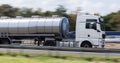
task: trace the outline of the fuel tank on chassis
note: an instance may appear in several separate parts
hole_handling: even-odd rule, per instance
[[[52,18],[12,18],[4,19],[0,19],[0,33],[4,33],[15,34],[31,34],[36,33],[40,34],[38,33],[43,34],[52,34],[50,33],[54,34],[52,33],[58,34],[56,33],[61,34],[63,35],[61,36],[66,36],[66,35],[69,31],[69,22],[67,18],[63,17],[58,17],[54,18],[50,17]]]

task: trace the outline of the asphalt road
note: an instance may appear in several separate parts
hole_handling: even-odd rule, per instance
[[[95,56],[107,56],[105,57],[112,56],[119,56],[120,58],[120,53],[105,53],[91,52],[78,52],[64,51],[59,51],[55,50],[57,51],[45,50],[39,50],[25,49],[14,49],[4,48],[0,48],[0,52],[4,52],[8,53],[11,52],[24,53],[29,53],[27,52],[32,53],[46,54],[52,54],[56,55],[63,54],[74,55],[87,56],[92,56],[90,55]]]

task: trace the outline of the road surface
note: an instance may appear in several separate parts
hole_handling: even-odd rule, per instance
[[[74,55],[87,56],[89,55],[92,56],[90,55],[95,56],[119,56],[120,58],[120,53],[106,53],[92,52],[78,52],[64,51],[59,51],[55,50],[57,51],[45,50],[39,50],[25,49],[14,49],[4,48],[0,48],[0,52],[4,52],[8,53],[11,52],[24,53],[29,53],[27,52],[32,53],[46,54],[53,54],[57,55],[62,54]]]

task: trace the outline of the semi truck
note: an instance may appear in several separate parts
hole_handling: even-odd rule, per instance
[[[12,18],[0,18],[0,44],[9,44],[13,43],[13,40],[30,39],[34,39],[35,44],[37,42],[38,45],[42,43],[43,46],[69,46],[67,45],[71,46],[71,44],[75,46],[73,47],[83,47],[92,48],[96,47],[99,48],[103,48],[104,46],[105,33],[103,28],[102,21],[103,23],[103,18],[101,16],[81,14],[80,12],[78,14],[77,12],[76,25],[75,35],[74,33],[75,38],[70,38],[71,34],[69,32],[69,27],[70,29],[69,22],[68,18],[64,17],[59,17],[55,16],[51,17],[36,17],[26,18],[22,17]]]

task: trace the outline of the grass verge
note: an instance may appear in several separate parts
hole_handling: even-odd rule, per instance
[[[11,52],[7,53],[3,52],[0,52],[0,63],[120,63],[120,57],[116,57],[110,56],[106,57],[102,56],[81,56],[67,55],[56,55],[46,54],[42,54],[28,53],[15,53]]]

